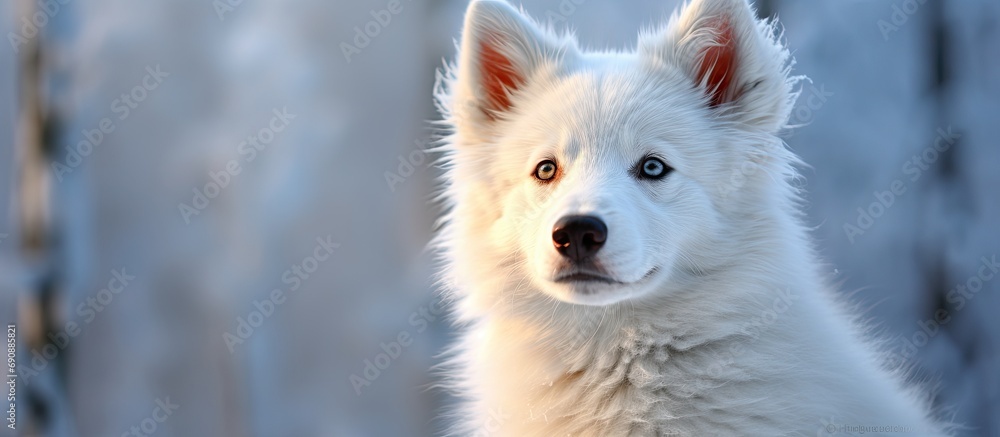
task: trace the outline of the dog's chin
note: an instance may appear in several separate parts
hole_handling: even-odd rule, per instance
[[[559,275],[552,279],[547,280],[543,291],[559,300],[569,303],[593,306],[602,306],[614,304],[629,299],[641,296],[648,292],[660,275],[660,269],[653,268],[637,280],[633,281],[623,281],[609,275],[593,273],[576,273]]]

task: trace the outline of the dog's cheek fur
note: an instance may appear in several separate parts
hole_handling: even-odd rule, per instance
[[[724,222],[709,194],[701,185],[682,175],[670,175],[675,179],[670,181],[665,194],[650,208],[640,213],[651,221],[654,230],[651,235],[653,241],[647,241],[644,247],[654,259],[658,257],[671,276],[664,278],[664,282],[669,283],[673,274],[699,272],[710,268],[717,260],[720,249],[728,244],[726,236],[729,232],[723,228]],[[661,291],[671,288],[661,286]]]

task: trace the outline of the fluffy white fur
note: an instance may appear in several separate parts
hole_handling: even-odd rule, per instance
[[[802,222],[795,184],[797,159],[776,135],[784,128],[796,94],[788,54],[771,22],[758,21],[746,0],[693,0],[663,28],[642,32],[635,52],[584,52],[570,35],[557,36],[502,1],[480,0],[469,5],[457,62],[440,75],[436,94],[447,133],[440,143],[446,171],[442,194],[448,208],[435,244],[443,258],[442,281],[463,331],[448,368],[448,380],[466,401],[455,415],[453,434],[506,436],[747,435],[829,435],[827,426],[906,426],[915,435],[941,434],[918,392],[904,388],[902,372],[887,369],[853,317],[833,297]],[[569,213],[601,216],[610,230],[597,259],[618,284],[553,282],[565,262],[552,245],[553,223]],[[650,154],[662,157],[674,170],[663,180],[640,180],[629,170]],[[546,158],[558,162],[559,174],[551,183],[540,183],[532,175],[537,164]],[[730,54],[728,65],[719,66],[710,53]],[[705,73],[723,67],[722,76]]]

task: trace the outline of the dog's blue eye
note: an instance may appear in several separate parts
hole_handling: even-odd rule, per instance
[[[556,164],[550,160],[545,160],[538,164],[535,171],[535,176],[538,180],[545,181],[551,180],[556,174],[557,168]]]
[[[646,157],[641,163],[638,173],[640,177],[650,179],[659,179],[667,175],[671,169],[671,168],[658,158],[654,157]]]

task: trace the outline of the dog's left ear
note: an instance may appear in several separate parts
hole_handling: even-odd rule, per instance
[[[706,105],[732,115],[749,126],[775,133],[785,125],[795,97],[788,74],[788,51],[776,36],[773,23],[757,20],[754,12],[746,0],[693,0],[671,19],[666,29],[655,33],[641,35],[639,43],[640,53],[681,67],[704,96]]]

